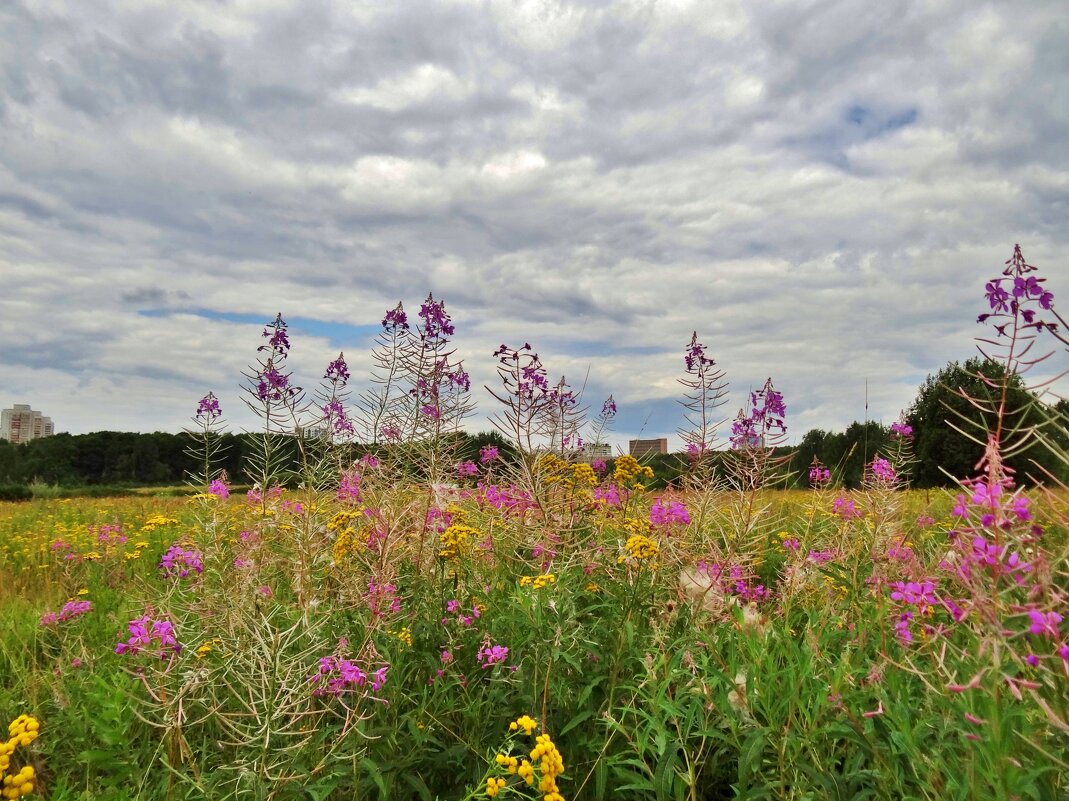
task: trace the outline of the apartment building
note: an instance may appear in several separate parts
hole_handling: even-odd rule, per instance
[[[667,438],[659,438],[657,439],[633,439],[629,440],[629,452],[631,456],[638,458],[650,455],[664,454],[668,454],[668,442]]]
[[[28,442],[35,439],[54,435],[54,424],[50,417],[43,416],[41,412],[35,411],[27,404],[14,404],[13,407],[0,411],[0,438],[16,444]]]

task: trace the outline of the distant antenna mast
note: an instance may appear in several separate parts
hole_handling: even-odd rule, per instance
[[[868,395],[868,381],[866,377],[865,382],[865,395],[864,399],[865,417],[863,436],[863,461],[862,472],[864,475],[864,465],[867,464],[867,455],[868,415],[869,408]]]

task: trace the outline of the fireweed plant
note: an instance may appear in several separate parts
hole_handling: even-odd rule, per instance
[[[976,409],[986,461],[946,496],[907,490],[912,431],[900,421],[872,458],[859,492],[837,486],[835,466],[803,465],[810,490],[774,488],[784,469],[771,450],[787,425],[786,402],[770,382],[749,396],[726,444],[715,445],[717,415],[727,385],[695,335],[684,354],[689,436],[695,467],[679,487],[652,490],[653,470],[631,457],[583,460],[577,437],[600,444],[600,429],[559,424],[567,387],[551,383],[531,346],[499,348],[496,422],[508,441],[461,453],[454,435],[469,404],[464,370],[448,342],[454,325],[440,302],[430,297],[411,321],[400,304],[386,313],[372,391],[349,406],[350,368],[341,354],[322,369],[322,385],[305,400],[285,366],[302,351],[280,317],[267,327],[244,387],[268,440],[247,464],[253,487],[245,493],[216,471],[215,455],[197,459],[196,496],[0,504],[0,708],[21,721],[15,750],[0,760],[6,790],[60,799],[610,799],[949,799],[1066,797],[1067,741],[1066,490],[1025,491],[1003,465],[1003,453],[1031,433],[1006,411],[999,426],[999,382]],[[1012,344],[1009,369],[1022,370],[1022,349],[1047,337],[1054,298],[1023,258],[987,289],[992,342]],[[198,405],[194,430],[222,431],[219,403],[210,394]],[[23,744],[31,718],[47,736]]]

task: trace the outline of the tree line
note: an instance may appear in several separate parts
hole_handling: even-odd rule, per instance
[[[184,483],[199,467],[189,452],[194,440],[188,433],[137,433],[104,431],[79,435],[61,434],[16,445],[0,440],[0,486],[25,486],[35,482],[65,486],[164,486]],[[974,474],[984,449],[948,423],[967,430],[971,420],[977,432],[987,424],[981,413],[956,390],[961,389],[974,398],[989,398],[993,391],[982,378],[1000,379],[1003,369],[994,362],[972,359],[962,364],[953,362],[923,383],[905,419],[912,428],[914,461],[909,479],[917,487],[945,486]],[[832,470],[837,482],[847,487],[859,487],[866,466],[888,442],[890,429],[874,421],[854,422],[841,432],[809,430],[797,446],[778,449],[782,455],[791,454],[788,485],[802,487],[808,486],[807,474],[814,457]],[[1052,406],[1044,403],[1015,376],[1007,400],[1010,424],[1017,427],[1042,426],[1050,442],[1069,454],[1069,401],[1062,399]],[[1069,481],[1067,462],[1038,441],[1006,460],[1022,484],[1048,474]],[[218,465],[234,483],[249,483],[243,469],[257,434],[221,434],[222,455]],[[455,452],[459,460],[477,461],[480,447],[496,445],[506,460],[513,450],[496,431],[474,434],[459,433]],[[648,462],[655,472],[654,489],[678,483],[689,465],[683,453],[653,456]],[[292,441],[289,459],[297,467],[297,442]],[[367,450],[354,444],[351,454],[355,460]]]

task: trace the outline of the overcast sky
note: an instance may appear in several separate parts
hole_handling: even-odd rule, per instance
[[[207,390],[216,392],[236,429],[254,424],[239,402],[240,370],[253,359],[263,325],[281,311],[293,327],[291,365],[307,386],[343,348],[358,386],[366,380],[369,343],[386,309],[402,299],[413,312],[429,290],[446,302],[482,414],[492,412],[493,349],[532,342],[553,376],[583,384],[594,408],[612,391],[621,409],[614,437],[671,435],[677,426],[682,353],[695,329],[733,388],[727,418],[770,376],[785,396],[792,439],[812,428],[841,429],[867,416],[888,423],[910,404],[926,375],[973,354],[984,287],[1019,241],[1057,298],[1069,291],[1069,21],[1065,2],[788,2],[649,0],[638,2],[332,2],[267,0],[241,2],[35,3],[0,0],[0,406],[23,401],[53,417],[58,431],[179,430]]]

